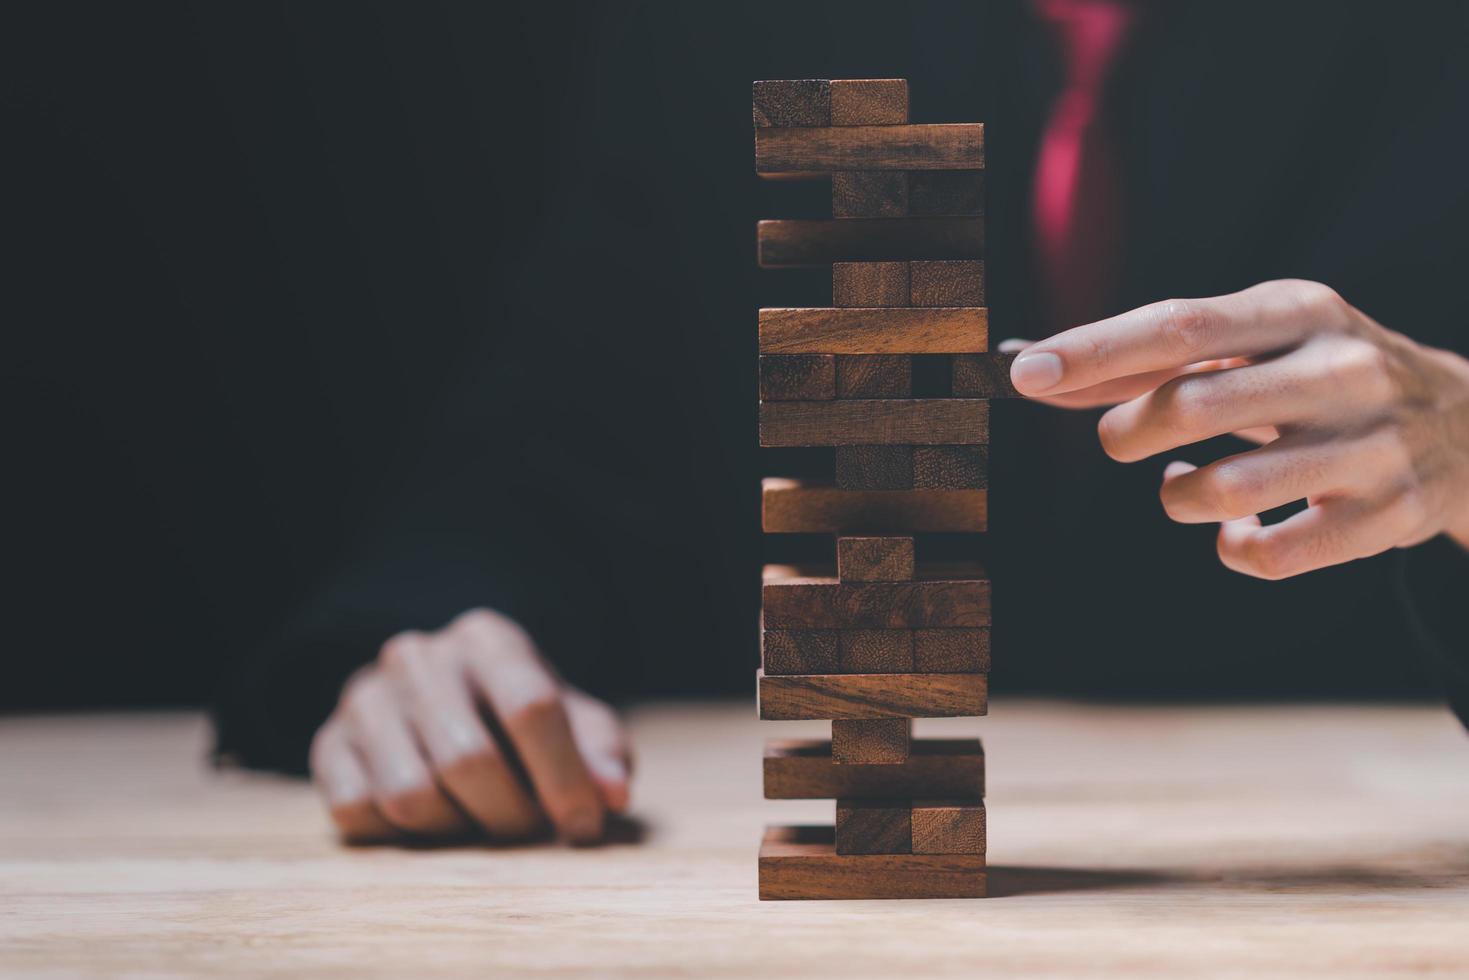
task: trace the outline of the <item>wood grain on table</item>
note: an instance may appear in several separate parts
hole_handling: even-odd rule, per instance
[[[292,780],[206,769],[207,726],[193,713],[0,719],[0,975],[301,976],[854,976],[1365,977],[1469,974],[1469,738],[1441,707],[1109,707],[997,700],[990,718],[916,722],[917,736],[981,734],[993,765],[986,794],[989,899],[965,901],[759,903],[755,858],[766,823],[831,823],[832,800],[762,800],[760,746],[765,736],[826,737],[824,723],[758,723],[744,698],[738,704],[647,708],[632,714],[639,761],[633,808],[641,829],[623,828],[620,843],[589,851],[562,847],[340,848],[310,787]]]

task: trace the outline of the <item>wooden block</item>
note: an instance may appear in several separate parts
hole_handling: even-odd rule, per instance
[[[975,445],[988,443],[988,401],[977,399],[894,399],[841,399],[833,401],[793,402],[762,402],[759,406],[759,437],[761,447],[783,447],[899,444]]]
[[[768,799],[899,798],[930,796],[964,799],[982,799],[984,795],[984,753],[978,738],[920,739],[911,741],[907,761],[900,764],[837,764],[833,744],[820,739],[770,740],[765,746],[763,766],[764,795]]]
[[[830,762],[839,765],[901,765],[910,758],[912,718],[886,718],[882,719],[836,720],[832,721],[832,738],[830,744]],[[834,796],[845,795],[837,792]]]
[[[917,854],[949,854],[986,855],[986,821],[984,805],[981,800],[914,800],[910,814],[911,852]],[[866,823],[858,826],[865,828],[875,823],[875,819],[869,818]],[[876,839],[876,835],[870,833],[864,838],[858,835],[859,839]],[[837,840],[840,854],[842,835],[838,831]]]
[[[836,367],[837,398],[848,399],[912,398],[912,358],[905,355],[838,355]]]
[[[913,487],[913,446],[846,446],[835,449],[835,479],[837,487],[844,490],[907,490]]]
[[[1010,369],[1017,352],[996,352],[984,354],[954,356],[952,366],[952,393],[954,397],[974,397],[991,398],[1020,397],[1010,380]]]
[[[984,215],[984,175],[982,171],[922,171],[911,174],[909,198],[910,213],[917,215]]]
[[[987,675],[978,673],[952,674],[836,674],[771,676],[758,672],[759,717],[768,720],[848,719],[910,717],[949,717],[985,715],[987,711]]]
[[[837,566],[839,579],[846,581],[900,581],[913,579],[915,574],[915,543],[913,537],[891,536],[884,537],[870,536],[837,538]]]
[[[990,584],[983,569],[975,563],[956,563],[948,565],[928,564],[917,567],[915,580],[896,582],[847,582],[807,569],[781,565],[766,565],[762,581],[762,616],[766,629],[838,629],[889,630],[978,627],[990,624]]]
[[[913,630],[851,629],[839,631],[838,673],[913,673],[914,667]]]
[[[837,126],[870,125],[893,125],[908,123],[910,99],[907,79],[871,79],[830,81],[830,125]]]
[[[988,309],[983,307],[915,309],[905,308],[831,308],[762,308],[759,312],[759,350],[761,354],[951,354],[984,352],[988,347]]]
[[[844,799],[837,801],[834,838],[836,854],[912,854],[912,808],[909,800],[879,802]]]
[[[984,123],[951,123],[829,127],[825,123],[812,128],[756,128],[756,173],[768,176],[802,176],[848,171],[984,170]]]
[[[990,668],[990,627],[978,627],[970,629],[938,629],[914,631],[914,671],[943,673],[988,672]]]
[[[913,486],[917,489],[983,489],[987,488],[988,451],[986,446],[934,446],[930,447],[915,447],[913,459]]]
[[[981,898],[986,894],[985,858],[981,855],[838,855],[835,850],[835,832],[833,827],[797,826],[768,827],[759,852],[759,895],[762,900],[958,898]]]
[[[802,80],[771,80],[754,82],[752,90],[754,125],[758,127],[825,127],[831,122],[831,86],[828,80],[806,79]]]
[[[977,532],[987,530],[987,490],[870,491],[847,490],[820,483],[772,477],[762,480],[762,527],[767,533],[916,532]]]
[[[781,630],[762,630],[761,653],[763,669],[770,675],[832,673],[840,672],[839,645],[839,630]]]
[[[759,360],[759,398],[764,401],[777,401],[790,400],[807,401],[833,399],[836,395],[836,361],[834,355],[760,355]]]
[[[834,218],[855,218],[900,217],[908,214],[908,175],[902,172],[886,171],[839,172],[832,175],[832,213]]]
[[[945,308],[960,307],[982,307],[986,306],[985,263],[981,260],[940,260],[914,262],[910,264],[910,304],[915,307]]]
[[[971,217],[904,217],[897,218],[770,219],[757,222],[757,248],[759,265],[766,268],[827,265],[835,262],[854,261],[866,262],[881,261],[968,259],[984,258],[984,220]]]
[[[907,307],[910,303],[909,262],[838,262],[833,264],[832,277],[832,291],[833,307],[841,308],[862,307],[872,308],[893,307]]]

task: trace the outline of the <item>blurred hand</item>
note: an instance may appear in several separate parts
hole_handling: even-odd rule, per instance
[[[606,814],[626,808],[631,757],[623,728],[610,706],[564,684],[539,654],[530,638],[516,623],[496,613],[479,610],[464,613],[444,629],[430,633],[404,632],[385,643],[377,660],[357,673],[346,685],[336,709],[313,738],[310,767],[341,835],[350,841],[461,836],[478,832],[498,840],[514,840],[543,832],[548,821],[563,838],[585,844],[601,837]]]
[[[1167,466],[1160,494],[1169,517],[1184,523],[1222,522],[1216,548],[1225,566],[1252,576],[1276,579],[1414,544],[1444,532],[1469,549],[1469,361],[1454,353],[1423,346],[1372,321],[1323,284],[1276,280],[1225,297],[1165,301],[1072,329],[1038,343],[1008,342],[1001,349],[1024,349],[1012,366],[1012,381],[1021,393],[1064,408],[1116,405],[1101,417],[1098,429],[1104,451],[1120,462],[1136,461],[1232,432],[1263,446],[1198,468],[1180,461]],[[1279,523],[1263,527],[1257,514],[1304,498],[1309,507]]]

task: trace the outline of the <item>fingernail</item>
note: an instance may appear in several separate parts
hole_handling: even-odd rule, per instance
[[[626,782],[628,775],[626,767],[618,758],[605,756],[593,755],[587,759],[588,765],[599,778],[611,782]]]
[[[1165,466],[1164,476],[1165,480],[1173,478],[1195,470],[1197,467],[1184,461],[1172,461]]]
[[[1030,346],[1033,342],[1028,340],[1017,338],[1008,338],[999,343],[998,350],[1003,353],[1009,353],[1018,352],[1023,350]]]
[[[575,843],[592,843],[599,839],[602,833],[602,813],[595,809],[579,809],[571,812],[564,821],[564,831],[569,840]]]
[[[1013,363],[1011,371],[1011,378],[1017,389],[1029,394],[1038,394],[1050,389],[1060,382],[1062,375],[1062,362],[1059,356],[1050,352],[1027,352],[1019,355]]]

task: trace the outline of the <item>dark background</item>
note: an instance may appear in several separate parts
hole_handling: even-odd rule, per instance
[[[566,342],[581,366],[539,364],[552,388],[614,346],[637,346],[648,314],[603,266],[618,240],[601,233],[578,255],[582,221],[627,229],[647,304],[698,298],[743,325],[756,305],[819,304],[811,276],[756,277],[751,251],[754,218],[818,209],[810,190],[760,186],[751,173],[747,83],[761,77],[910,77],[917,120],[983,119],[990,126],[992,242],[990,301],[1002,336],[1026,334],[1020,223],[1031,155],[1057,73],[1047,47],[1018,5],[866,4],[527,6],[428,3],[66,4],[9,5],[3,17],[5,360],[8,670],[0,708],[183,703],[209,698],[229,665],[273,644],[356,560],[425,470],[478,367],[532,333],[539,353],[556,350],[557,304],[574,303],[581,333]],[[1323,258],[1265,219],[1284,206],[1320,234],[1408,234],[1392,222],[1403,213],[1443,217],[1430,195],[1462,174],[1462,136],[1385,202],[1352,195],[1393,139],[1365,140],[1350,128],[1396,114],[1431,145],[1453,99],[1429,76],[1454,42],[1452,32],[1377,23],[1370,9],[1325,4],[1284,13],[1266,5],[1198,16],[1143,67],[1185,79],[1168,88],[1140,68],[1121,128],[1148,162],[1133,178],[1163,188],[1139,214],[1158,276],[1132,278],[1130,301],[1221,291],[1265,278],[1379,262],[1380,250]],[[1093,657],[1068,685],[1039,668],[1013,674],[1014,689],[1169,695],[1417,694],[1429,690],[1424,673],[1402,646],[1383,562],[1316,576],[1314,595],[1341,594],[1332,618],[1313,618],[1292,641],[1315,652],[1242,677],[1217,658],[1198,686],[1144,664],[1114,675]],[[730,431],[682,445],[691,474],[753,488],[753,328],[720,341],[727,359],[669,383],[667,350],[642,382],[693,388],[741,409],[714,422]],[[1453,256],[1401,252],[1403,266],[1347,295],[1370,313],[1428,323],[1445,308],[1441,291],[1404,304],[1400,297],[1454,268]],[[710,510],[711,548],[753,566],[760,543],[749,490]],[[1204,154],[1217,185],[1175,179],[1203,143],[1167,139],[1155,116],[1207,113],[1217,138]],[[513,466],[516,441],[468,428],[458,444],[469,458]],[[1139,473],[1136,512],[1115,518],[1161,524],[1151,471]],[[1229,603],[1217,615],[1276,627],[1286,601],[1254,611]],[[1209,528],[1170,530],[1201,566],[1211,561]],[[1099,647],[1126,641],[1127,615],[1095,620]],[[1086,586],[1058,575],[1054,617]],[[1183,201],[1206,237],[1166,223]],[[1360,166],[1340,176],[1328,165],[1350,145]],[[1027,447],[1036,453],[1094,452],[1079,443]],[[733,677],[690,656],[689,676]],[[996,414],[998,433],[1030,408],[1010,405]],[[1201,60],[1216,67],[1193,88],[1186,67]],[[552,550],[575,561],[574,537]],[[1155,664],[1177,656],[1154,642]],[[1118,537],[1117,569],[1132,560]]]

